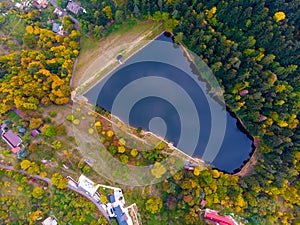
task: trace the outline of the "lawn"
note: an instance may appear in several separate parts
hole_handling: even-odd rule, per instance
[[[23,35],[24,34],[26,30],[25,29],[26,26],[24,21],[15,15],[14,15],[10,13],[7,16],[6,23],[3,27],[3,30],[6,35],[10,36],[14,36],[18,41],[22,39]]]
[[[8,118],[16,123],[17,123],[20,118],[14,111],[9,111],[7,114],[7,116]]]

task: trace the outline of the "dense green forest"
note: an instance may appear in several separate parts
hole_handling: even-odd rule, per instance
[[[250,134],[259,140],[259,159],[252,171],[253,175],[240,178],[236,185],[232,184],[233,188],[227,188],[222,181],[214,190],[212,206],[220,205],[221,208],[230,208],[224,201],[226,193],[232,201],[238,195],[240,189],[244,203],[234,209],[254,224],[276,224],[280,222],[284,224],[299,223],[299,192],[300,188],[299,173],[299,137],[300,84],[299,80],[300,50],[299,40],[300,18],[300,2],[279,0],[271,1],[252,0],[248,1],[173,1],[135,1],[127,1],[125,9],[129,10],[133,15],[146,19],[167,13],[166,18],[180,21],[173,31],[177,40],[181,41],[191,50],[198,54],[212,69],[225,91],[224,96],[228,107],[240,118]],[[188,185],[185,190],[182,186],[174,196],[182,196],[188,191],[197,200],[197,193],[193,192],[192,185]],[[195,207],[200,204],[188,202],[190,207]],[[211,179],[218,183],[224,177]],[[248,90],[245,95],[241,94],[241,90]],[[185,177],[182,182],[188,182],[189,177]],[[205,183],[212,188],[210,180]],[[182,206],[178,205],[177,209],[182,210]],[[201,172],[200,176],[204,176]]]
[[[232,212],[245,218],[252,224],[300,224],[300,182],[299,178],[300,162],[300,128],[299,124],[300,96],[300,57],[300,2],[285,0],[221,0],[188,0],[183,2],[178,0],[155,1],[145,0],[111,1],[89,1],[81,0],[82,7],[87,8],[87,13],[80,13],[76,16],[80,22],[81,32],[97,39],[102,37],[114,27],[121,26],[123,20],[133,17],[143,20],[153,20],[163,22],[166,29],[174,33],[176,41],[180,42],[199,55],[212,69],[224,90],[224,95],[228,108],[239,117],[248,131],[257,141],[259,146],[256,154],[257,162],[248,175],[240,177],[223,173],[216,170],[206,170],[199,172],[180,171],[164,182],[155,186],[161,197],[150,196],[143,198],[136,196],[136,201],[141,210],[144,224],[203,224],[198,211],[202,199],[206,199],[206,207],[220,210],[220,213]],[[79,54],[79,45],[77,41],[80,34],[71,27],[65,38],[55,34],[37,20],[38,10],[33,10],[24,17],[25,22],[24,37],[18,39],[24,50],[0,57],[0,86],[1,114],[16,106],[21,109],[36,110],[40,103],[46,105],[52,102],[56,104],[66,104],[69,100],[70,91],[69,82],[75,57]],[[70,23],[68,19],[64,19],[65,25]]]

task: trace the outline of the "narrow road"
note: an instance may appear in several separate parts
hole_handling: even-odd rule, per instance
[[[61,15],[70,17],[70,19],[74,22],[77,27],[78,30],[80,28],[80,24],[78,20],[71,15],[69,14],[63,9],[59,6],[57,4],[57,0],[50,0],[50,3],[55,7],[61,11],[62,11],[63,14]]]
[[[101,205],[101,202],[100,204],[91,196],[85,192],[70,184],[70,181],[67,186],[70,190],[74,191],[91,201],[97,208],[102,214],[110,224],[111,224],[109,216],[107,214],[104,209]]]
[[[85,192],[70,184],[70,181],[67,186],[67,188],[71,190],[76,192],[92,202],[102,214],[105,217],[109,224],[111,224],[109,216],[107,214],[100,204],[92,197]],[[0,163],[0,168],[5,170],[9,170],[18,172],[26,176],[27,176],[41,180],[47,182],[49,186],[52,186],[51,180],[48,178],[47,177],[43,178],[38,175],[31,175],[27,172],[23,170],[20,170],[16,171],[13,166],[4,165]]]

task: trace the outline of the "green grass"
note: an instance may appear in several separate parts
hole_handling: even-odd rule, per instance
[[[121,24],[119,23],[115,23],[109,26],[107,32],[106,36],[110,35],[110,34],[118,32],[120,34],[124,33],[129,31],[129,29],[133,29],[136,25],[140,25],[141,23],[136,20],[132,18],[130,18],[125,22]]]
[[[153,28],[157,25],[156,23],[150,24],[146,24],[142,22],[138,21],[134,19],[128,19],[127,21],[122,24],[117,23],[113,24],[109,27],[105,36],[106,37],[116,33],[120,34],[124,34],[128,32],[133,29],[137,32],[141,32],[144,30]],[[98,46],[99,41],[95,41],[95,39],[87,37],[88,36],[82,36],[81,41],[81,51],[84,52],[97,48]]]
[[[20,45],[22,42],[22,38],[26,31],[26,25],[24,20],[19,18],[19,17],[10,13],[7,15],[6,22],[2,27],[2,29],[3,33],[9,38],[14,39],[16,39]]]
[[[8,118],[14,121],[15,122],[19,122],[17,121],[21,118],[13,111],[9,111],[7,114]]]

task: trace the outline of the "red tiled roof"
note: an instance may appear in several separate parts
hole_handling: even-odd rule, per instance
[[[205,214],[205,218],[219,223],[221,225],[234,225],[234,222],[230,217],[218,215],[217,212],[211,211],[206,211]]]

